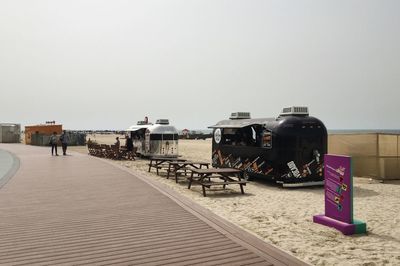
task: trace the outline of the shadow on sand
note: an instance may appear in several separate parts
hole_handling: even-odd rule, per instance
[[[324,193],[324,186],[320,186],[300,187],[294,187],[286,188],[281,186],[281,185],[269,180],[254,179],[250,181],[255,184],[259,184],[267,187],[275,189],[290,190],[295,190],[298,192],[311,193],[321,195],[325,194]],[[354,186],[353,187],[353,193],[354,197],[359,197],[363,198],[367,197],[371,197],[379,195],[379,193],[371,189],[362,188],[356,185]]]

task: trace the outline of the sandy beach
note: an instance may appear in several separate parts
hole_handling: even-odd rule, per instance
[[[382,183],[368,178],[354,177],[354,217],[367,223],[368,234],[364,235],[344,236],[338,231],[312,222],[313,215],[324,213],[324,195],[322,187],[287,189],[262,181],[252,181],[245,188],[245,195],[241,195],[239,187],[233,186],[225,190],[211,191],[207,193],[208,197],[203,197],[200,186],[194,186],[189,191],[186,181],[182,179],[177,185],[173,179],[166,179],[164,172],[160,176],[148,172],[148,160],[138,159],[134,161],[114,161],[114,163],[125,166],[135,172],[139,172],[144,176],[162,183],[222,217],[252,233],[265,241],[274,245],[313,265],[400,265],[400,181],[393,181]],[[188,159],[210,162],[211,154],[211,140],[181,140],[179,144],[179,154]],[[115,142],[115,135],[91,135],[90,138],[100,143],[110,144]],[[86,147],[69,147],[70,150],[87,153]]]

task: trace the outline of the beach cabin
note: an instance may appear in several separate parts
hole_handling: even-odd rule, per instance
[[[147,121],[140,121],[135,125],[130,127],[126,130],[131,137],[137,154],[144,157],[155,156],[178,157],[178,130],[174,126],[170,125],[168,119],[158,119],[155,124],[150,123]]]
[[[262,118],[252,119],[249,113],[244,112],[232,113],[230,119],[221,121],[214,125],[209,127],[213,129],[212,148],[212,163],[214,167],[231,167],[244,170],[245,178],[265,178],[281,184],[286,187],[295,186],[322,185],[324,180],[323,173],[323,155],[327,153],[327,130],[323,123],[315,117],[309,116],[308,107],[290,107],[283,109],[282,113],[276,118]]]
[[[189,134],[190,131],[189,130],[185,128],[185,129],[182,130],[181,138],[186,139],[188,139],[190,135]]]
[[[20,124],[6,123],[1,123],[0,126],[0,143],[20,143],[21,135],[21,128]]]

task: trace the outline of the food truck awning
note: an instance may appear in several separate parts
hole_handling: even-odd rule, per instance
[[[134,125],[130,127],[127,129],[125,130],[130,132],[139,131],[137,130],[148,128],[148,127],[152,126],[152,124],[149,124],[145,125]]]
[[[215,125],[210,126],[207,128],[241,128],[253,125],[264,125],[268,123],[269,122],[275,121],[275,118],[261,118],[259,119],[245,119],[227,120],[223,120],[219,122]]]

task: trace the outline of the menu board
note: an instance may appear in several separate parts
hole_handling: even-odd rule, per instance
[[[324,156],[325,186],[325,216],[350,224],[353,224],[353,201],[352,188],[351,157],[347,156],[331,155],[327,154]]]

